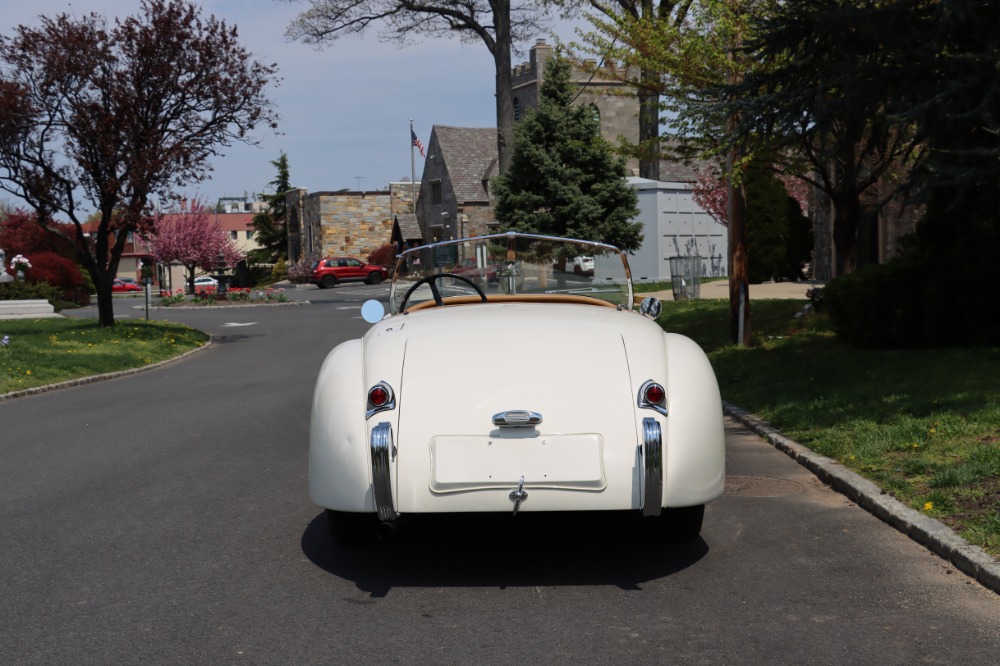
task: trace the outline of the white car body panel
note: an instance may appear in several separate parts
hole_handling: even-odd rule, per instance
[[[505,302],[436,307],[390,316],[375,324],[361,340],[342,344],[331,352],[320,371],[313,403],[309,476],[311,498],[317,505],[340,512],[374,512],[370,447],[372,431],[380,422],[390,424],[394,447],[390,473],[393,505],[400,514],[447,512],[511,512],[511,494],[523,477],[528,496],[519,511],[640,509],[642,501],[641,455],[643,419],[654,418],[663,432],[663,508],[701,505],[722,495],[724,484],[724,432],[718,386],[707,358],[695,343],[679,335],[665,334],[655,322],[635,312],[596,305]],[[366,391],[381,380],[392,386],[398,401],[395,407],[365,419]],[[638,390],[647,379],[666,387],[668,416],[637,407]],[[496,428],[491,417],[500,411],[521,409],[540,413],[544,420],[535,428]]]

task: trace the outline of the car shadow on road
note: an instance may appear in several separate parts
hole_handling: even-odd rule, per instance
[[[477,515],[422,516],[401,528],[390,540],[374,540],[361,547],[347,548],[336,543],[329,534],[325,513],[320,513],[309,523],[300,540],[303,553],[317,566],[356,585],[359,589],[379,599],[395,587],[510,587],[584,585],[612,585],[624,590],[640,590],[643,583],[669,576],[696,563],[708,553],[708,545],[701,537],[685,544],[670,544],[656,538],[633,514],[604,513],[554,514],[523,513],[517,516]]]

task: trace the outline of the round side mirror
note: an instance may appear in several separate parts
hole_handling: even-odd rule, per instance
[[[362,306],[361,311],[362,317],[367,323],[372,324],[381,321],[385,314],[385,309],[382,303],[375,299],[366,301]]]
[[[641,301],[639,311],[643,314],[655,320],[660,314],[662,310],[662,305],[659,299],[652,296],[648,296]]]

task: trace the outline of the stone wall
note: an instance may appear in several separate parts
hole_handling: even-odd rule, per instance
[[[638,77],[638,71],[624,71],[609,62],[600,67],[596,61],[588,60],[572,68],[570,80],[581,90],[575,104],[593,106],[599,111],[601,136],[617,146],[618,137],[623,137],[632,144],[638,143],[638,124],[639,102],[633,85],[620,81],[624,78],[634,79]],[[512,73],[512,89],[515,107],[515,115],[519,120],[527,109],[536,106],[547,60],[554,55],[554,47],[539,39],[530,49],[528,62],[514,66]],[[629,159],[626,164],[627,174],[638,175],[638,159]]]
[[[464,235],[468,237],[490,233],[496,230],[496,220],[491,207],[487,205],[467,205],[462,208],[462,218]]]
[[[302,254],[314,257],[350,256],[365,260],[374,250],[391,241],[394,216],[400,213],[412,213],[412,195],[414,186],[409,183],[392,183],[388,191],[367,192],[358,191],[320,192],[308,194],[301,189],[295,199],[299,207],[298,216],[301,223]]]

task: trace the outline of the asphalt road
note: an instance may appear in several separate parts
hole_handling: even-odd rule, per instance
[[[335,343],[364,332],[357,310],[366,294],[387,289],[350,284],[331,290],[292,291],[312,304],[232,310],[153,310],[152,317],[183,321],[216,335],[216,343],[186,360],[135,375],[0,403],[0,664],[662,663],[667,664],[994,664],[1000,651],[1000,597],[830,490],[788,458],[731,422],[727,430],[729,494],[708,507],[702,540],[684,547],[654,546],[616,522],[588,518],[553,524],[530,520],[494,523],[448,521],[371,549],[345,552],[329,541],[321,511],[309,502],[306,484],[307,430],[313,379],[323,356]],[[119,303],[118,314],[139,317],[143,314]]]

